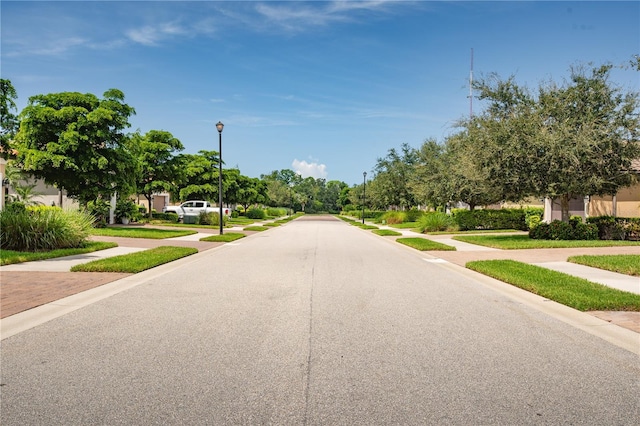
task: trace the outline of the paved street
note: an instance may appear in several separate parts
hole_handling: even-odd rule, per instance
[[[281,227],[187,258],[138,285],[2,341],[0,425],[185,424],[369,425],[374,424],[598,424],[640,424],[640,360],[637,355],[544,312],[507,291],[500,291],[478,276],[330,217],[304,217]]]

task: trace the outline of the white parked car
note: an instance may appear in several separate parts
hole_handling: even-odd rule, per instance
[[[206,201],[196,200],[192,200],[181,204],[177,206],[167,206],[163,207],[163,213],[176,213],[181,221],[185,215],[194,216],[198,216],[202,212],[219,212],[219,207],[213,207],[210,203]],[[231,208],[223,208],[223,214],[226,216],[230,216],[231,212]]]

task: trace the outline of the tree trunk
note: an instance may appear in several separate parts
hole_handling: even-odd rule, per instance
[[[560,197],[561,211],[561,218],[563,222],[569,222],[569,207],[570,195],[568,194],[564,194]]]
[[[148,219],[151,220],[152,218],[152,194],[144,194],[145,198],[147,199],[149,208],[148,211]]]

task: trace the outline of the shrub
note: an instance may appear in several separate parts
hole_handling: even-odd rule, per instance
[[[219,218],[220,216],[218,212],[200,212],[198,219],[198,223],[201,225],[213,225],[220,226]],[[226,218],[223,214],[223,225],[226,224]]]
[[[179,222],[179,215],[173,212],[162,213],[153,211],[152,213],[152,217],[153,219],[170,221],[170,222],[177,223]]]
[[[266,214],[269,216],[277,218],[278,217],[285,216],[287,213],[286,209],[280,208],[275,208],[271,207],[267,209]]]
[[[601,240],[622,240],[629,239],[636,240],[640,239],[640,218],[618,218],[611,216],[600,216],[596,217],[591,217],[587,219],[587,223],[594,224],[598,229],[598,235]]]
[[[266,216],[264,210],[257,208],[250,208],[246,213],[246,217],[247,217],[251,219],[264,219]]]
[[[424,213],[422,211],[415,209],[411,209],[409,210],[404,212],[404,221],[407,222],[413,222],[417,221],[422,217]]]
[[[64,210],[58,207],[43,207],[31,210],[27,209],[10,208],[0,211],[0,248],[4,250],[27,251],[32,252],[68,248],[78,248],[84,245],[94,221],[94,217],[86,212],[74,210]]]
[[[542,221],[544,213],[544,208],[538,207],[528,207],[523,209],[525,216],[525,223],[529,230],[533,228]]]
[[[398,224],[403,223],[405,219],[405,214],[404,216],[403,212],[397,211],[387,211],[389,212],[385,212],[381,217],[380,215],[380,221],[387,224]]]
[[[455,225],[454,219],[449,215],[445,213],[441,212],[428,212],[418,219],[418,228],[421,233],[428,232],[433,232],[451,230]]]
[[[139,208],[132,200],[126,199],[119,199],[116,204],[114,212],[115,216],[120,220],[125,219],[137,220],[140,216]]]
[[[539,224],[529,231],[529,237],[533,239],[560,240],[598,240],[598,228],[593,224],[586,224],[573,218],[569,223],[558,220],[555,220],[549,224],[550,223],[541,223]]]
[[[89,214],[94,217],[94,227],[105,227],[109,216],[110,208],[110,203],[103,199],[98,199],[93,201],[89,201],[87,204],[86,209]]]
[[[502,209],[498,210],[484,209],[482,210],[456,210],[453,216],[461,231],[462,230],[488,230],[509,229],[528,230],[525,220],[525,213],[524,209]]]

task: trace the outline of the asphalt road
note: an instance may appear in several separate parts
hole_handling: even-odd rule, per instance
[[[308,217],[203,254],[197,259],[148,282],[1,341],[0,423],[4,425],[177,424],[235,425],[239,424],[310,425],[436,424],[485,425],[557,424],[640,425],[640,364],[638,356],[491,289],[470,276],[425,259],[417,252],[331,218]]]

